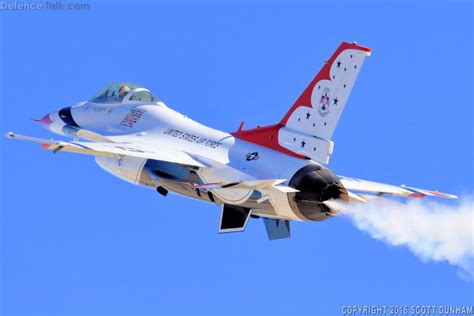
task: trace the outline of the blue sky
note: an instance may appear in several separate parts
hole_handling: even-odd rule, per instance
[[[339,174],[389,183],[435,189],[463,196],[473,194],[473,4],[467,1],[372,2],[316,1],[146,2],[91,2],[89,11],[0,11],[1,130],[49,138],[53,136],[30,119],[90,97],[108,83],[125,80],[146,86],[171,107],[207,125],[226,131],[235,131],[242,119],[248,127],[278,122],[342,40],[353,41],[372,48],[372,55],[365,63],[334,136],[335,150],[329,167]],[[357,230],[347,218],[340,217],[319,223],[292,223],[291,239],[268,242],[261,220],[252,220],[244,234],[217,235],[218,207],[174,195],[164,198],[150,190],[125,183],[102,171],[90,157],[63,153],[54,155],[32,144],[1,139],[1,285],[0,312],[6,315],[163,315],[168,314],[341,315],[342,305],[405,305],[472,305],[473,283],[460,279],[455,268],[445,263],[422,262],[403,247],[390,247]]]

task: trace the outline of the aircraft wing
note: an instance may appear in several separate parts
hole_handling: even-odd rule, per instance
[[[34,142],[41,143],[41,148],[52,150],[55,153],[59,151],[87,154],[97,156],[107,156],[116,157],[117,155],[122,156],[129,156],[164,161],[186,165],[200,167],[205,166],[184,152],[172,148],[160,146],[160,150],[159,151],[143,144],[133,143],[92,142],[74,142],[50,140],[15,134],[10,132],[6,135],[8,138],[24,140]]]
[[[415,198],[419,198],[427,196],[433,196],[451,199],[456,199],[457,196],[449,194],[424,189],[420,189],[403,185],[401,186],[397,186],[380,183],[341,176],[337,176],[340,178],[341,182],[346,189],[350,191],[355,191],[373,193],[380,195],[388,194],[398,196]]]
[[[192,156],[184,152],[168,147],[160,145],[159,151],[144,144],[136,143],[114,142],[75,142],[50,140],[10,133],[6,134],[7,138],[23,140],[40,143],[42,148],[51,150],[55,153],[60,151],[85,154],[96,156],[114,157],[119,156],[129,156],[156,160],[170,162],[189,166],[202,167],[201,174],[207,178],[208,182],[200,185],[196,185],[195,188],[212,189],[241,188],[257,190],[262,189],[276,189],[283,192],[297,192],[299,191],[281,184],[287,179],[258,179],[233,167],[222,164],[214,160]]]

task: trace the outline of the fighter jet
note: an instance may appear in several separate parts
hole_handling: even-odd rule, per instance
[[[354,43],[343,42],[337,49],[280,121],[273,125],[244,129],[243,122],[236,131],[228,133],[205,126],[171,109],[147,89],[131,83],[115,83],[102,90],[91,99],[47,114],[37,122],[54,133],[71,137],[71,141],[42,139],[10,133],[6,137],[42,143],[40,147],[54,152],[68,152],[92,155],[100,167],[125,181],[151,188],[164,196],[172,192],[221,206],[218,233],[243,232],[250,218],[262,218],[270,240],[290,237],[290,221],[319,221],[328,219],[339,214],[342,207],[355,203],[364,203],[382,196],[398,196],[412,198],[428,196],[453,198],[457,196],[406,186],[395,186],[336,175],[327,167],[334,145],[331,139],[363,63],[372,50]]]

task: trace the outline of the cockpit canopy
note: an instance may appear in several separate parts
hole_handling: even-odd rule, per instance
[[[147,89],[139,86],[135,84],[123,82],[114,83],[101,90],[101,91],[89,101],[93,103],[108,104],[118,104],[141,103],[156,103],[160,101]]]

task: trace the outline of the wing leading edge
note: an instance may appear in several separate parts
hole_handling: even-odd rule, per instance
[[[114,157],[118,156],[127,156],[150,159],[170,162],[180,164],[199,167],[203,167],[205,166],[186,153],[172,148],[160,146],[160,150],[158,151],[143,144],[139,144],[103,142],[73,142],[50,140],[15,134],[10,132],[6,136],[9,138],[41,143],[41,148],[51,150],[55,153],[61,151],[85,154],[96,156]]]

